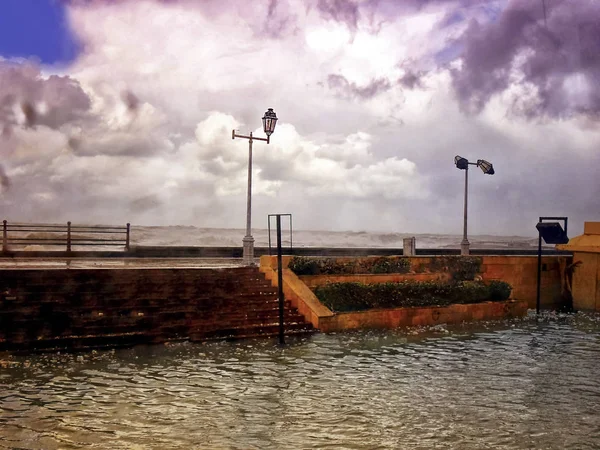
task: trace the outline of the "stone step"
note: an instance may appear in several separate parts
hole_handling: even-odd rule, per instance
[[[54,291],[50,289],[37,291],[29,290],[14,290],[0,298],[0,306],[3,304],[11,304],[37,302],[72,301],[80,302],[97,299],[99,296],[111,298],[136,299],[144,298],[151,299],[157,299],[173,297],[182,299],[221,297],[233,296],[272,295],[277,295],[277,289],[267,285],[262,286],[246,286],[236,289],[228,291],[195,289],[157,289],[153,290],[149,289],[140,290],[132,289],[103,289],[84,291]]]
[[[128,298],[157,298],[174,296],[182,298],[191,298],[199,296],[230,295],[250,295],[258,293],[271,293],[276,294],[278,290],[268,285],[263,285],[247,286],[248,285],[233,289],[229,289],[175,288],[157,288],[153,289],[149,287],[142,289],[137,289],[131,286],[120,289],[113,287],[109,289],[70,290],[60,289],[54,290],[50,289],[41,289],[37,291],[29,289],[13,289],[7,294],[0,296],[0,302],[9,302],[16,303],[24,301],[51,301],[67,298],[82,299],[95,298],[100,295],[102,296]]]
[[[232,336],[225,338],[225,340],[230,341],[234,341],[248,339],[262,338],[271,337],[275,337],[279,336],[279,331],[275,332],[271,332],[256,334],[251,333]],[[309,336],[315,333],[317,331],[313,329],[299,329],[297,330],[284,330],[284,336]],[[209,340],[214,340],[212,339],[206,339]]]
[[[135,331],[137,332],[116,333],[80,336],[72,335],[53,337],[41,340],[29,340],[23,335],[11,338],[10,343],[6,340],[0,342],[0,351],[8,350],[47,351],[51,351],[62,350],[66,348],[74,350],[79,350],[108,347],[117,347],[132,346],[138,344],[149,343],[152,338],[143,332]]]
[[[0,303],[0,315],[19,312],[29,312],[55,310],[66,308],[83,309],[117,308],[121,307],[126,308],[139,306],[148,307],[163,307],[189,304],[200,308],[205,307],[253,304],[278,300],[277,295],[272,293],[254,293],[252,294],[234,294],[221,296],[201,297],[195,297],[184,299],[173,297],[153,299],[142,297],[136,299],[103,297],[95,299],[91,298],[86,300],[59,297],[37,301],[32,300],[16,302],[12,301]]]
[[[61,347],[68,342],[72,348],[93,347],[91,341],[110,341],[114,339],[120,340],[122,345],[129,345],[125,341],[130,340],[132,344],[145,342],[167,340],[167,336],[178,339],[202,340],[229,337],[239,337],[258,336],[262,333],[269,333],[278,334],[279,324],[271,319],[262,322],[242,321],[233,321],[230,327],[224,330],[219,328],[218,324],[211,323],[198,325],[191,331],[188,325],[177,326],[173,324],[160,328],[141,330],[139,326],[134,324],[107,327],[103,326],[96,326],[74,327],[60,334],[52,334],[48,331],[38,334],[21,331],[15,333],[3,335],[0,339],[0,350],[6,345],[7,336],[15,347],[33,345],[36,349]],[[308,332],[312,330],[312,325],[301,322],[302,317],[296,319],[300,321],[289,320],[284,323],[285,333],[304,331]],[[85,344],[72,345],[75,340]]]
[[[191,301],[170,300],[158,301],[146,301],[142,299],[135,303],[120,299],[103,299],[101,303],[89,304],[79,304],[64,302],[48,302],[25,305],[13,305],[0,309],[0,321],[4,318],[24,316],[46,315],[54,313],[72,313],[76,315],[97,312],[132,311],[151,311],[187,308],[200,312],[210,310],[236,310],[240,308],[256,309],[262,307],[270,307],[279,303],[279,299],[272,295],[256,295],[258,296],[237,297],[214,299],[203,299]],[[285,300],[284,305],[290,306],[290,300]]]
[[[108,270],[110,269],[5,271],[0,282],[0,350],[9,348],[38,350],[104,348],[189,339],[194,340],[234,339],[278,335],[279,305],[277,291],[256,268],[243,268],[239,270],[151,269]],[[312,333],[312,328],[286,299],[284,315],[286,333]]]
[[[194,341],[207,339],[232,338],[243,336],[254,336],[268,334],[272,333],[277,334],[279,331],[279,323],[272,323],[270,324],[262,324],[225,328],[212,332],[206,333],[201,330],[193,331],[190,332],[190,340]],[[312,325],[302,322],[297,323],[286,323],[284,326],[284,330],[290,331],[307,330],[307,331],[312,329]]]

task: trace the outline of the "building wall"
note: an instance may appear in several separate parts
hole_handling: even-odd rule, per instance
[[[527,256],[483,256],[482,276],[483,280],[501,280],[507,282],[513,287],[512,298],[526,301],[529,308],[536,308],[537,280],[537,257]],[[571,257],[561,256],[547,256],[542,258],[540,303],[543,309],[555,309],[563,305],[561,263],[563,267]]]
[[[573,305],[576,310],[591,311],[600,311],[600,253],[576,252],[573,259],[575,263],[580,262],[574,272],[572,285]]]

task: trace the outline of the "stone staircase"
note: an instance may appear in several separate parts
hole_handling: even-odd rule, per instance
[[[19,350],[32,351],[115,347],[183,340],[200,341],[274,336],[278,334],[279,313],[277,292],[256,268],[245,267],[221,269],[47,269],[0,270],[0,350]],[[286,300],[284,314],[286,335],[312,333],[312,327]]]

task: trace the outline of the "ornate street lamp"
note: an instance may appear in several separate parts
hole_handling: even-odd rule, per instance
[[[495,172],[492,164],[485,160],[480,159],[475,163],[471,163],[465,158],[457,155],[454,159],[456,167],[461,170],[465,170],[465,183],[464,206],[464,216],[463,239],[461,243],[461,255],[465,256],[469,254],[469,250],[470,244],[467,237],[467,223],[468,189],[468,169],[469,165],[477,165],[483,172],[485,174],[493,175]]]
[[[254,140],[264,141],[270,144],[270,136],[274,131],[278,118],[271,107],[265,113],[262,119],[263,125],[263,129],[268,138],[253,137],[252,131],[249,136],[237,134],[232,129],[232,139],[239,138],[244,138],[249,140],[248,182],[247,197],[247,207],[246,230],[246,234],[243,239],[243,260],[246,265],[250,265],[254,264],[254,239],[251,231],[251,205],[252,183],[252,145]]]
[[[274,131],[278,119],[275,112],[270,107],[265,113],[262,119],[263,125],[263,129],[268,138],[269,138]]]

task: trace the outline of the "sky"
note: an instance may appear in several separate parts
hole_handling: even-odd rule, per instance
[[[243,228],[245,224],[248,141],[231,138],[231,130],[263,136],[261,117],[269,107],[280,117],[270,143],[255,141],[253,149],[253,227],[266,228],[268,213],[292,213],[296,229],[461,234],[463,215],[464,173],[453,165],[455,155],[493,162],[495,175],[485,175],[473,165],[469,172],[469,230],[470,234],[534,235],[538,216],[569,216],[570,235],[582,234],[584,221],[600,220],[600,2],[589,0],[267,0],[252,2],[229,0],[2,0],[0,10],[0,209],[8,221],[60,222]]]

